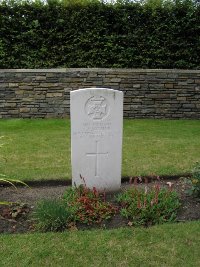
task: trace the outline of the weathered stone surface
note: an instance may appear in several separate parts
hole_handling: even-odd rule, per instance
[[[24,107],[22,109],[21,107],[19,111],[21,112],[19,113],[26,113],[30,111],[30,108]]]
[[[12,102],[8,102],[3,105],[6,107],[16,107],[16,103]]]
[[[174,88],[174,84],[170,83],[166,84],[165,83],[165,88],[170,88],[168,89],[173,88]]]
[[[8,114],[15,115],[13,114],[18,114],[20,112],[17,110],[10,110],[9,109]]]
[[[35,80],[38,81],[46,81],[46,76],[39,76],[35,77]]]
[[[194,108],[195,106],[195,104],[183,104],[182,106],[185,108]]]
[[[0,70],[0,114],[2,118],[11,118],[12,114],[8,112],[10,107],[15,117],[32,117],[36,118],[55,117],[65,117],[69,115],[69,97],[70,91],[82,88],[95,87],[105,87],[123,91],[125,96],[124,101],[125,110],[124,116],[130,118],[177,118],[200,118],[200,109],[198,104],[200,101],[200,70],[177,70],[119,69],[91,69],[68,69],[12,70]],[[19,113],[19,107],[29,109],[29,112]],[[137,106],[140,102],[140,108],[133,108],[133,105]],[[34,107],[38,107],[37,111],[30,111]],[[154,112],[152,112],[152,107],[155,107]],[[166,111],[165,107],[166,103],[168,107]],[[16,104],[11,106],[11,102]]]
[[[139,84],[133,84],[133,88],[141,88],[141,85]]]
[[[186,101],[187,98],[183,96],[180,96],[176,98],[178,99],[176,100],[181,101]]]
[[[14,88],[12,87],[16,88],[20,85],[17,83],[9,83],[9,87]]]
[[[91,88],[89,89],[82,89],[71,92],[71,98],[70,102],[71,110],[71,133],[72,177],[72,183],[78,185],[86,183],[86,186],[92,189],[94,187],[102,191],[110,191],[119,190],[121,183],[121,166],[122,144],[123,104],[123,92],[110,89]],[[84,181],[80,178],[84,176]]]
[[[47,93],[46,96],[49,97],[62,97],[63,94],[61,93]]]

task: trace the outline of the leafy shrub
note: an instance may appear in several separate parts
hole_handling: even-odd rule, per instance
[[[90,225],[91,224],[96,223],[100,223],[104,220],[110,219],[116,212],[117,208],[110,203],[106,202],[105,199],[105,194],[100,194],[99,191],[94,188],[92,189],[94,190],[89,189],[85,186],[80,186],[76,188],[72,188],[68,189],[64,195],[64,199],[73,210],[75,215],[74,220],[74,221]]]
[[[120,203],[121,209],[120,211],[121,215],[131,220],[134,225],[145,225],[145,226],[167,222],[173,222],[176,218],[176,210],[180,205],[179,199],[177,193],[169,189],[164,188],[160,188],[159,183],[149,190],[146,185],[145,189],[135,187],[123,192],[117,196],[117,201]]]
[[[73,217],[73,213],[70,208],[67,207],[66,202],[65,204],[63,200],[57,199],[59,200],[53,199],[54,200],[48,199],[50,200],[43,200],[39,202],[34,213],[34,218],[36,221],[36,229],[40,231],[46,232],[47,231],[61,231],[65,229],[67,225],[68,222],[71,221],[72,217]]]
[[[36,229],[44,232],[49,231],[61,231],[67,228],[71,223],[74,225],[78,222],[89,225],[95,223],[99,223],[110,218],[116,213],[117,210],[118,209],[111,204],[105,201],[105,195],[98,192],[95,188],[91,190],[83,186],[72,188],[68,188],[64,194],[62,199],[54,200],[43,200],[37,204],[36,209],[34,213],[34,218],[36,222]]]
[[[125,1],[113,4],[89,0],[63,1],[59,1],[49,0],[46,5],[45,1],[4,1],[0,3],[0,68],[42,68],[65,67],[105,67],[134,68],[186,68],[193,69],[200,68],[200,30],[199,26],[200,20],[200,6],[193,4],[188,5],[188,1],[178,1],[172,2],[169,9],[169,4],[156,4],[156,1],[145,5],[137,3]]]

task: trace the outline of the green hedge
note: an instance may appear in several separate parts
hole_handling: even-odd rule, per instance
[[[21,2],[23,3],[0,3],[0,68],[41,68],[64,67],[109,67],[136,68],[175,68],[200,69],[200,7],[182,3],[166,6],[154,7],[138,4],[128,3],[111,5],[96,2],[83,5],[78,4],[65,6],[61,4],[53,2],[49,4]]]

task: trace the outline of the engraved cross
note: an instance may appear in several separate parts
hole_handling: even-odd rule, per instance
[[[95,158],[95,177],[98,177],[99,175],[98,176],[99,172],[99,156],[104,155],[108,155],[108,152],[102,153],[103,152],[99,152],[99,141],[96,141],[95,148],[95,152],[93,153],[88,153],[85,155],[90,156],[94,156]]]

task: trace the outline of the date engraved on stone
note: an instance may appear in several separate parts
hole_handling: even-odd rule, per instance
[[[86,103],[85,106],[85,111],[87,115],[88,115],[90,119],[95,120],[101,120],[106,117],[109,113],[109,106],[108,102],[104,97],[100,96],[94,96],[90,98],[89,98]]]

